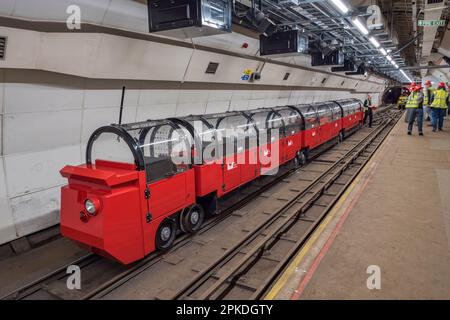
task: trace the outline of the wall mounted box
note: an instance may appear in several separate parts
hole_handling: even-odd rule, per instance
[[[150,33],[155,33],[171,37],[179,38],[183,39],[206,36],[231,32],[232,20],[232,7],[231,0],[148,0],[149,24],[149,29]]]
[[[282,57],[293,56],[307,53],[309,44],[307,36],[298,30],[291,30],[287,31],[277,32],[268,37],[266,37],[263,35],[260,36],[260,55],[263,56]]]
[[[345,57],[342,51],[338,50],[336,50],[331,53],[327,55],[323,55],[323,53],[315,53],[311,55],[311,65],[314,66],[319,66],[340,65],[340,66],[344,65],[344,63]]]

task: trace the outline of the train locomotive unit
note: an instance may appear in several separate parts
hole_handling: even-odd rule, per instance
[[[86,163],[79,166],[66,166],[61,171],[62,176],[68,179],[68,184],[61,189],[61,231],[64,236],[73,240],[90,251],[126,264],[139,260],[157,249],[164,250],[170,248],[177,234],[181,232],[194,233],[200,228],[207,216],[217,212],[217,203],[221,198],[278,166],[290,163],[298,167],[306,162],[310,151],[334,139],[344,139],[345,135],[362,127],[363,113],[361,100],[350,99],[316,104],[265,108],[249,111],[144,121],[130,124],[104,126],[94,131],[88,142],[86,153]],[[269,155],[273,156],[269,164],[262,159]],[[264,130],[270,133],[263,136],[258,133]]]

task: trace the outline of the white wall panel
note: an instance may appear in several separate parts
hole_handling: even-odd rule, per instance
[[[252,92],[251,99],[254,100],[260,99],[263,100],[270,96],[269,95],[268,91],[264,90],[252,90]]]
[[[68,15],[66,11],[69,6],[74,4],[80,6],[82,14],[82,21],[87,22],[96,22],[101,21],[109,4],[110,0],[56,0],[39,0],[39,5],[31,5],[29,0],[16,0],[16,4],[14,10],[14,16],[32,19],[35,20],[45,20],[64,21]]]
[[[201,45],[230,51],[242,54],[251,55],[256,55],[259,49],[259,40],[247,37],[237,33],[233,32],[230,34],[224,34],[216,35],[205,37],[193,38],[192,41],[197,45]],[[247,48],[242,47],[244,43],[248,44]],[[191,42],[190,39],[185,41]]]
[[[225,112],[229,110],[230,106],[230,101],[211,101],[207,103],[206,114],[217,113]]]
[[[31,112],[64,110],[80,108],[83,102],[83,80],[56,75],[52,80],[53,84],[46,82],[44,78],[40,78],[46,74],[31,74],[27,72],[18,71],[13,74],[10,72],[6,72],[4,88],[4,109],[5,113]],[[20,83],[27,78],[30,83]]]
[[[179,95],[178,102],[179,104],[198,102],[204,102],[208,101],[209,94],[209,90],[182,90]]]
[[[54,225],[59,222],[60,196],[60,187],[57,187],[39,192],[18,197],[11,199],[11,208],[17,230],[18,236],[21,237]]]
[[[81,131],[81,120],[82,110],[72,110],[70,111],[44,112],[40,113],[26,113],[6,114],[4,120],[4,129],[5,133],[4,140],[4,153],[7,154],[44,150],[67,145],[75,144],[79,143]]]
[[[193,114],[195,115],[200,114],[204,114],[206,110],[207,103],[205,102],[196,102],[186,103],[180,102],[177,106],[176,112],[176,116],[184,116]]]
[[[249,100],[232,100],[230,103],[230,105],[229,110],[231,111],[244,110],[248,109],[249,104]]]
[[[142,4],[134,1],[124,0],[112,0],[109,6],[109,9],[105,15],[102,23],[106,26],[110,26],[114,27],[117,26],[123,29],[136,31],[144,33],[148,33],[148,12],[143,8]]]
[[[232,99],[233,95],[233,90],[211,90],[209,93],[208,100],[209,102],[222,101],[228,101]]]
[[[99,45],[98,57],[96,61],[94,75],[96,78],[140,79],[165,81],[163,80],[181,81],[188,65],[192,51],[192,49],[133,39],[123,37],[119,37],[106,34],[102,36],[102,40]]]
[[[10,198],[25,194],[43,190],[62,184],[66,182],[60,175],[59,171],[66,165],[71,164],[77,165],[81,163],[80,154],[80,145],[72,145],[50,150],[32,153],[17,154],[4,157],[7,180],[7,184]]]
[[[88,77],[93,77],[95,68],[102,59],[99,55],[100,47],[102,43],[103,35],[99,34],[74,33],[69,37],[62,33],[41,33],[41,38],[38,57],[35,65],[39,69]]]
[[[102,126],[109,125],[113,123],[117,123],[119,118],[119,108],[98,108],[94,109],[87,109],[83,111],[82,139],[81,142],[86,143],[93,132],[98,128]]]
[[[250,110],[252,109],[256,109],[261,108],[265,106],[265,100],[263,99],[257,99],[253,100],[250,100],[247,108]]]
[[[241,90],[235,89],[233,93],[232,100],[247,100],[252,98],[253,91],[251,90]]]
[[[137,121],[144,121],[150,119],[162,119],[175,116],[177,106],[176,102],[171,104],[163,104],[138,107],[137,112]]]
[[[5,16],[9,16],[12,15],[14,7],[16,0],[2,0],[0,3],[0,14]]]
[[[261,76],[261,80],[257,82],[261,84],[274,85],[288,85],[288,80],[284,81],[283,79],[286,73],[291,73],[292,72],[292,68],[279,65],[272,64],[270,63],[266,63],[262,71]]]
[[[208,52],[205,51],[195,50],[190,63],[186,74],[185,81],[202,82],[234,83],[238,82],[247,83],[247,81],[240,80],[246,69],[256,70],[260,62],[253,60],[246,59]],[[210,62],[220,63],[216,73],[217,74],[206,74],[205,71],[209,63]]]
[[[0,60],[0,68],[25,68],[32,69],[36,68],[36,61],[38,54],[40,39],[40,33],[32,31],[0,27],[0,35],[8,37],[7,48],[5,60]]]
[[[186,42],[191,42],[191,41],[196,45],[201,45],[215,48],[225,50],[229,50],[232,44],[232,41],[233,35],[225,34],[221,34],[217,35],[214,35],[206,37],[199,37],[190,39],[186,39]]]
[[[149,106],[165,104],[176,104],[178,101],[178,97],[181,90],[146,90],[142,89],[140,93],[139,102],[139,106]]]
[[[3,114],[5,109],[4,108],[4,91],[5,85],[4,74],[4,70],[0,69],[0,114]],[[0,140],[1,142],[1,138],[0,136]],[[0,154],[1,156],[1,151]]]
[[[9,201],[6,188],[6,180],[4,172],[3,162],[3,158],[0,156],[0,244],[5,242],[10,241],[16,238],[16,232],[12,215],[10,208]]]
[[[87,88],[84,93],[84,108],[89,108],[119,107],[121,102],[122,92],[122,88],[118,88],[110,89],[106,88],[102,89],[91,89],[89,83],[86,84]],[[124,106],[137,107],[140,93],[140,90],[126,89],[125,93]]]

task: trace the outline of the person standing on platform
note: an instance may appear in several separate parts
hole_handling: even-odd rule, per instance
[[[366,123],[368,118],[369,120],[369,125],[370,129],[372,127],[373,117],[372,103],[372,99],[371,95],[367,95],[367,97],[365,101],[364,102],[364,106],[363,104],[365,114],[364,115],[364,126]]]
[[[445,83],[441,82],[438,87],[435,91],[433,97],[433,101],[431,105],[432,110],[433,114],[432,120],[433,132],[436,132],[437,130],[442,131],[443,129],[444,117],[448,109],[449,95],[445,88],[446,88]]]
[[[428,80],[425,82],[424,99],[423,105],[424,105],[427,116],[426,121],[431,121],[432,114],[431,110],[430,105],[432,101],[432,97],[434,89],[433,90],[431,82],[432,81]]]
[[[450,115],[450,98],[449,99],[449,100],[447,104],[447,115]],[[450,85],[449,83],[448,88],[447,92],[449,93],[449,97],[450,95]]]
[[[414,123],[417,117],[417,123],[419,135],[423,137],[423,94],[421,91],[422,87],[419,85],[412,88],[412,91],[408,98],[406,105],[408,124],[408,135],[412,135],[412,131]]]

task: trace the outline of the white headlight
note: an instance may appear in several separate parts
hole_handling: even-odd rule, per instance
[[[91,215],[95,215],[96,213],[96,209],[95,205],[93,201],[89,199],[88,198],[85,202],[85,208],[87,212]]]

